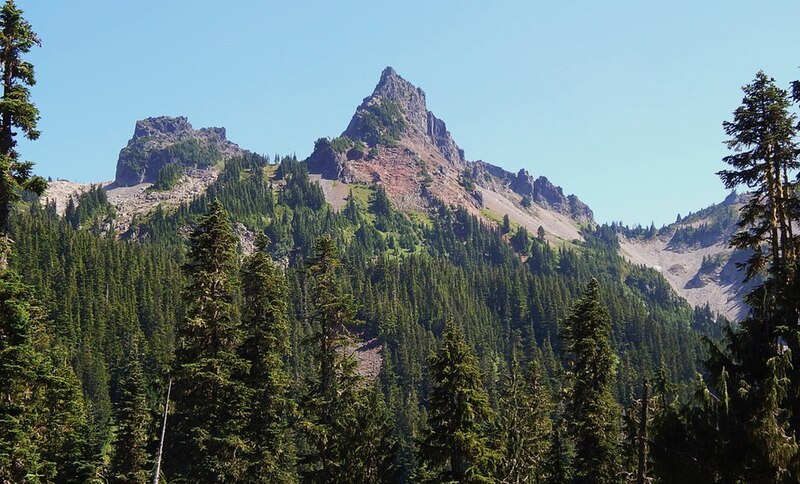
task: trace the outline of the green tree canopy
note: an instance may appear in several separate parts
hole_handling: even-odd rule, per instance
[[[37,127],[39,112],[30,99],[29,87],[35,84],[34,70],[32,64],[22,59],[33,47],[41,43],[28,22],[22,17],[22,12],[15,4],[13,0],[7,0],[0,11],[0,66],[3,78],[3,95],[0,101],[0,232],[4,235],[7,229],[10,203],[18,199],[20,190],[28,190],[41,195],[47,185],[43,178],[32,175],[33,162],[19,162],[16,148],[15,129],[19,129],[27,139],[35,140],[40,136]]]
[[[177,329],[176,358],[174,369],[173,399],[174,405],[173,429],[167,433],[168,456],[163,465],[171,482],[233,482],[243,479],[246,471],[246,446],[244,441],[245,409],[250,394],[240,377],[249,370],[247,363],[238,353],[243,336],[237,303],[238,285],[237,239],[231,228],[227,213],[218,201],[214,201],[191,235],[188,259],[185,270],[188,281],[185,292],[186,316]]]
[[[491,473],[498,456],[489,439],[489,428],[494,418],[494,413],[489,404],[489,399],[483,384],[477,359],[468,345],[460,328],[452,323],[448,323],[438,352],[431,360],[432,387],[428,399],[430,432],[420,446],[419,459],[435,482],[491,482]]]
[[[291,383],[287,367],[287,359],[291,354],[287,313],[288,289],[286,279],[280,269],[271,259],[267,250],[269,239],[261,234],[256,241],[256,251],[245,260],[242,270],[243,292],[243,304],[242,319],[247,333],[240,353],[250,365],[245,381],[252,392],[246,434],[248,442],[251,464],[247,474],[249,482],[296,482],[294,440],[289,426],[296,411],[295,404],[289,394]]]
[[[608,311],[601,303],[599,285],[597,279],[591,279],[582,297],[573,308],[571,313],[564,323],[563,336],[566,343],[567,367],[570,384],[567,415],[575,445],[575,478],[577,482],[608,483],[617,482],[620,469],[620,457],[618,445],[619,435],[618,422],[620,410],[612,392],[616,382],[616,372],[618,358],[611,345],[611,322]]]

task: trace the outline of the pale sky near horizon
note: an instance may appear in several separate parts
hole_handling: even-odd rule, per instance
[[[229,139],[252,152],[309,155],[316,138],[341,134],[360,101],[372,92],[382,69],[388,65],[427,93],[428,108],[444,121],[469,160],[483,159],[515,172],[524,167],[533,175],[544,175],[591,206],[598,221],[659,226],[723,199],[727,193],[713,172],[724,169],[725,137],[721,124],[741,102],[741,89],[761,68],[783,87],[800,77],[797,20],[800,16],[800,1],[738,0],[647,2],[636,0],[550,2],[522,0],[500,2],[411,0],[402,2],[350,1],[276,2],[272,1],[140,0],[134,2],[16,0],[44,44],[27,57],[35,64],[38,83],[32,97],[42,113],[40,140],[19,143],[23,158],[35,161],[40,175],[86,182],[113,179],[118,152],[132,135],[135,121],[153,115],[186,115],[195,127],[225,126]]]

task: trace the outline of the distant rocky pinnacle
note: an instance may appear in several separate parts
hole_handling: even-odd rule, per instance
[[[454,141],[444,122],[427,109],[425,92],[401,77],[392,67],[386,67],[382,73],[379,81],[372,94],[362,101],[342,135],[331,140],[324,138],[318,140],[312,153],[306,161],[310,172],[320,174],[323,178],[339,180],[344,182],[383,183],[390,197],[408,201],[421,193],[438,198],[450,204],[470,206],[474,212],[480,212],[481,196],[472,188],[469,194],[465,188],[473,184],[492,189],[500,187],[517,193],[540,207],[566,215],[580,221],[593,221],[592,211],[574,195],[564,195],[563,191],[543,177],[534,178],[523,169],[516,175],[489,163],[465,161],[464,152]],[[464,179],[468,173],[472,181]]]
[[[510,187],[515,192],[523,196],[529,197],[531,201],[543,207],[562,214],[569,215],[578,220],[587,221],[593,220],[593,213],[590,208],[573,194],[565,196],[561,187],[555,186],[544,175],[534,179],[525,169],[521,169],[511,181]]]
[[[174,117],[160,116],[137,121],[133,137],[129,141],[126,147],[121,150],[118,160],[115,181],[115,186],[131,186],[146,182],[155,182],[160,171],[169,164],[179,163],[183,166],[201,168],[211,166],[220,161],[242,154],[243,150],[233,143],[227,140],[225,129],[212,127],[195,130],[186,117]]]
[[[373,145],[379,140],[372,120],[383,112],[390,112],[395,105],[405,117],[403,129],[408,136],[425,138],[435,146],[449,162],[464,161],[464,153],[453,140],[444,122],[427,109],[425,93],[421,88],[416,87],[398,75],[392,67],[387,67],[383,71],[379,82],[372,94],[363,100],[343,135],[353,140],[358,139]]]

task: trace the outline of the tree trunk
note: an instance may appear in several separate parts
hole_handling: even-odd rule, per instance
[[[637,484],[645,484],[647,481],[647,450],[648,430],[647,425],[649,406],[649,385],[646,377],[643,381],[643,394],[640,415],[640,420],[638,444],[638,459]]]
[[[168,413],[169,406],[170,390],[171,392],[172,379],[170,378],[168,385],[167,397],[165,403],[161,437],[159,447],[156,458],[153,480],[153,484],[158,484],[160,475],[161,459],[163,451]]]

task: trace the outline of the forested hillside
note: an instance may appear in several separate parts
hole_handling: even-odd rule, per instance
[[[79,215],[58,217],[53,206],[31,201],[14,216],[10,234],[20,248],[11,263],[34,289],[49,321],[50,331],[66,350],[84,389],[93,453],[86,457],[91,461],[114,439],[118,407],[125,404],[125,383],[132,357],[140,369],[146,405],[148,448],[152,455],[166,383],[173,371],[175,334],[194,295],[181,290],[191,284],[180,269],[187,264],[187,236],[216,199],[243,234],[264,233],[268,238],[262,249],[285,271],[288,327],[288,373],[293,376],[287,392],[300,403],[314,372],[317,348],[308,343],[316,330],[310,308],[308,262],[320,237],[329,236],[343,263],[335,279],[344,294],[352,294],[356,322],[345,325],[356,335],[343,351],[351,352],[367,339],[380,346],[380,374],[374,383],[391,422],[392,462],[395,475],[409,477],[416,471],[416,440],[426,428],[426,403],[431,390],[429,358],[448,323],[459,326],[473,351],[490,401],[497,405],[507,384],[514,354],[516,365],[537,365],[547,378],[541,388],[556,399],[565,386],[561,322],[590,279],[596,276],[611,318],[611,343],[619,357],[619,376],[610,381],[616,401],[627,403],[640,391],[641,379],[662,373],[674,382],[687,382],[697,370],[703,351],[697,330],[709,332],[717,324],[711,315],[694,311],[672,293],[665,281],[652,270],[628,265],[618,256],[614,233],[586,232],[587,242],[577,247],[557,248],[530,236],[512,246],[501,230],[488,227],[463,210],[442,206],[429,220],[412,222],[407,216],[394,210],[379,187],[366,187],[369,197],[350,196],[342,212],[334,212],[324,201],[320,187],[310,181],[302,163],[286,157],[276,166],[256,154],[231,160],[206,194],[173,212],[158,211],[135,226],[119,240],[101,230],[110,211],[100,187],[76,200]],[[229,239],[236,268],[244,255],[239,237]],[[250,329],[236,316],[242,332]],[[233,305],[243,296],[236,289]]]

